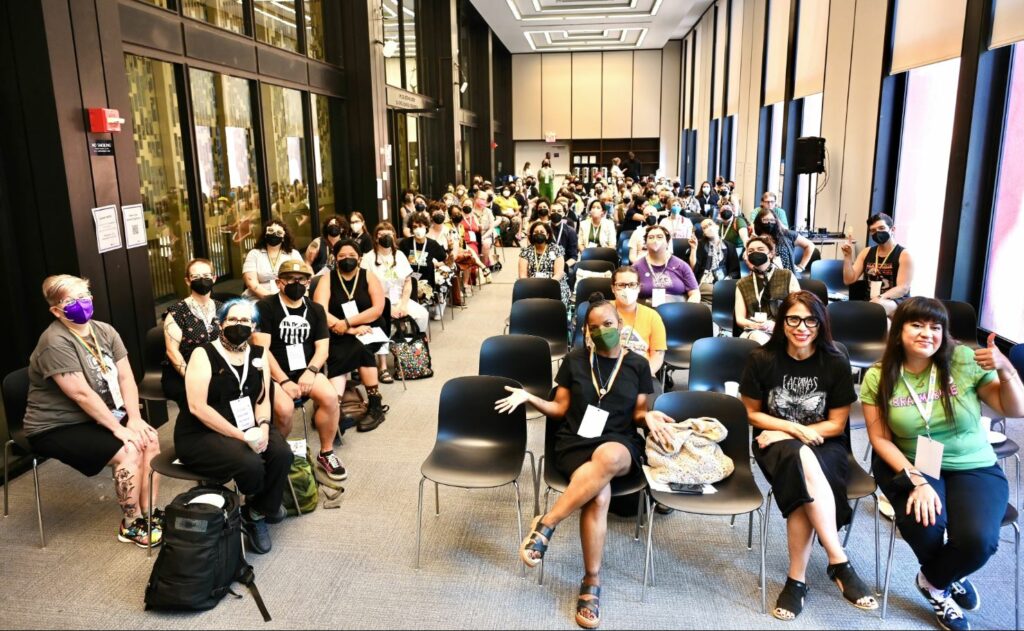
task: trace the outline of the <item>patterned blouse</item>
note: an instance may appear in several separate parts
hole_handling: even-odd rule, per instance
[[[558,245],[548,245],[543,254],[539,255],[535,247],[531,245],[520,251],[520,257],[526,260],[528,264],[528,277],[553,278],[555,261],[560,257],[564,259],[565,253],[563,247]],[[569,305],[570,297],[569,289],[565,275],[559,280],[563,304]]]

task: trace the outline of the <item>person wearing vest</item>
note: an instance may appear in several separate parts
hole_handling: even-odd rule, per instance
[[[845,284],[850,285],[861,279],[868,281],[870,301],[882,305],[890,319],[900,303],[909,297],[913,275],[913,262],[910,254],[900,245],[896,243],[893,219],[885,213],[878,213],[868,218],[869,237],[876,245],[862,251],[854,258],[853,254],[855,240],[850,240],[840,246],[844,257],[843,275]]]
[[[326,268],[328,273],[333,270],[333,257],[331,253],[334,244],[344,238],[348,238],[350,232],[348,222],[344,216],[334,215],[327,218],[323,225],[322,236],[313,240],[305,251],[305,259],[316,275]]]
[[[763,345],[770,339],[775,327],[775,317],[778,307],[788,294],[800,290],[797,278],[788,270],[776,267],[773,262],[775,251],[774,243],[769,236],[754,236],[748,242],[744,257],[752,273],[741,279],[737,284],[735,297],[735,323],[743,332],[740,337],[752,339]]]

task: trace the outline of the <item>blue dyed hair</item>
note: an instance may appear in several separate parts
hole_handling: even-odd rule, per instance
[[[247,298],[240,297],[233,298],[223,303],[217,314],[218,320],[223,323],[227,315],[232,308],[238,305],[244,305],[250,308],[252,312],[252,318],[254,327],[258,327],[259,323],[259,313],[255,306],[255,302]]]

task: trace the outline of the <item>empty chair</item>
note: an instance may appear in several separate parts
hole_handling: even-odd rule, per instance
[[[542,338],[548,343],[552,360],[560,360],[568,353],[568,339],[567,316],[565,306],[561,301],[547,298],[528,298],[513,302],[510,317],[509,333],[514,334],[534,335]]]
[[[978,331],[977,314],[973,306],[966,302],[951,300],[942,300],[949,316],[949,332],[953,339],[960,343],[975,349],[982,348],[978,341]]]
[[[829,301],[828,298],[828,290],[825,284],[820,281],[807,278],[799,278],[798,281],[801,289],[813,293],[821,300],[822,304],[827,305]]]
[[[672,245],[673,255],[681,259],[689,264],[690,245],[687,239],[672,239]]]
[[[735,296],[737,280],[728,278],[717,281],[713,286],[712,299],[712,314],[713,322],[719,326],[721,330],[731,335],[735,335]]]
[[[698,339],[713,337],[713,325],[711,311],[705,304],[683,302],[681,303],[667,303],[659,306],[657,310],[663,321],[666,331],[667,350],[665,354],[665,370],[662,374],[662,386],[664,387],[666,376],[670,370],[689,368],[691,363],[691,351],[693,343]]]
[[[163,326],[156,326],[147,331],[143,353],[144,370],[142,379],[139,385],[139,397],[145,407],[147,421],[156,426],[153,422],[155,417],[151,408],[151,404],[165,402],[167,399],[163,391],[162,380],[163,363],[166,356],[166,350]],[[162,420],[166,420],[166,412],[162,415]]]
[[[521,278],[516,280],[513,287],[512,298],[512,302],[527,298],[545,298],[557,300],[561,301],[561,295],[560,286],[558,281],[550,278],[536,278]]]
[[[580,250],[580,261],[599,260],[609,261],[613,266],[617,266],[619,262],[618,254],[614,248],[604,247],[591,247]]]
[[[478,375],[503,377],[515,380],[529,393],[541,398],[546,398],[550,392],[552,381],[551,356],[548,344],[544,339],[531,335],[504,335],[487,338],[480,347]],[[535,412],[531,405],[528,412]]]
[[[656,502],[681,512],[706,515],[734,516],[757,513],[763,524],[764,519],[762,494],[754,479],[748,452],[748,420],[746,408],[738,399],[722,394],[710,392],[670,392],[657,398],[654,409],[662,412],[677,421],[699,417],[710,417],[718,419],[729,433],[720,444],[724,454],[733,460],[735,469],[730,476],[715,485],[716,493],[703,495],[686,495],[652,490],[651,494]],[[652,544],[653,538],[654,514],[652,514],[648,530],[648,565],[645,569],[644,585],[641,601],[645,596],[648,572],[653,571],[654,551]],[[762,612],[766,611],[765,582],[765,559],[762,528],[760,571],[760,585]]]
[[[810,278],[824,283],[829,293],[834,294],[843,294],[848,293],[848,288],[844,281],[843,274],[843,269],[844,261],[836,259],[821,259],[812,262],[810,268]]]
[[[494,410],[495,401],[508,395],[505,387],[521,387],[518,382],[506,378],[490,376],[469,376],[455,378],[445,383],[440,394],[437,437],[433,448],[421,467],[418,499],[416,567],[419,568],[422,529],[423,485],[428,480],[435,483],[435,514],[439,515],[439,485],[471,489],[481,489],[512,485],[516,494],[517,538],[509,550],[514,552],[523,539],[520,492],[518,482],[526,454],[531,456],[531,470],[535,470],[532,453],[526,450],[527,432],[524,409],[520,407],[506,415]]]
[[[618,252],[619,260],[628,260],[629,252],[629,242],[634,230],[628,230],[620,233],[619,236],[617,251]]]
[[[844,345],[849,352],[850,362],[853,367],[865,369],[881,359],[885,348],[888,322],[884,308],[875,303],[858,301],[849,302],[833,302],[827,306],[834,339]]]
[[[602,274],[609,274],[613,272],[616,266],[609,261],[593,259],[591,260],[582,260],[577,263],[576,267],[577,273],[580,271],[584,271]]]
[[[697,339],[692,346],[688,384],[688,391],[704,391],[725,392],[725,382],[731,381],[739,383],[749,355],[753,350],[761,347],[755,341],[743,338],[719,337]]]
[[[585,300],[589,299],[590,295],[595,292],[601,292],[609,301],[614,301],[615,297],[612,288],[612,281],[610,277],[590,277],[578,281],[576,287],[575,294],[578,300]]]

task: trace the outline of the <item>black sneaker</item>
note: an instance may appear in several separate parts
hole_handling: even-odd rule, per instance
[[[242,511],[242,529],[249,543],[249,548],[254,552],[258,554],[266,554],[271,550],[272,544],[266,518],[256,520],[252,518],[249,508],[245,507]]]
[[[950,591],[943,592],[940,598],[933,597],[931,591],[920,584],[920,574],[914,578],[914,585],[934,610],[937,623],[943,629],[950,631],[969,631],[971,627],[960,607],[951,595]]]
[[[955,602],[965,611],[977,611],[980,607],[980,595],[974,585],[966,578],[953,582],[950,587],[950,591]]]
[[[264,519],[268,524],[277,524],[282,522],[286,519],[288,515],[287,511],[283,505],[281,505],[275,514],[265,516]]]
[[[335,453],[333,451],[325,453],[319,453],[316,459],[318,465],[330,479],[337,481],[342,481],[348,478],[346,469]]]

